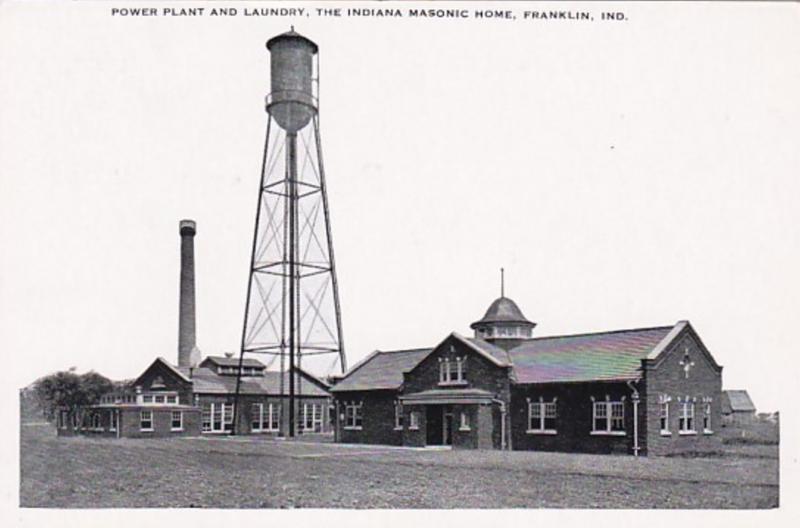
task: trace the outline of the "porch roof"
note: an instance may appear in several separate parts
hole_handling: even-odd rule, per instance
[[[411,405],[418,404],[466,404],[491,403],[494,398],[493,394],[484,390],[472,388],[466,388],[462,389],[431,389],[398,397],[403,404]]]

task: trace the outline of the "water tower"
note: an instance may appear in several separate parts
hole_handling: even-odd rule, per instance
[[[264,354],[268,368],[280,367],[281,390],[288,384],[289,400],[288,435],[295,436],[296,398],[302,394],[302,378],[289,374],[301,369],[321,377],[345,372],[346,364],[342,335],[341,316],[319,129],[318,108],[318,46],[313,42],[293,30],[273,37],[266,43],[271,59],[271,89],[266,98],[267,125],[252,247],[236,392],[237,404],[241,387],[241,365],[245,354]],[[237,415],[239,405],[234,406]]]

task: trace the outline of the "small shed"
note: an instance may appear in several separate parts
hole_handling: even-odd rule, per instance
[[[722,393],[721,406],[722,419],[724,425],[740,425],[754,423],[756,416],[756,409],[749,395],[746,390],[724,390]]]

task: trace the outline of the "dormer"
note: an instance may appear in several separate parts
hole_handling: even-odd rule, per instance
[[[223,357],[217,356],[208,356],[199,366],[210,369],[218,375],[227,376],[235,376],[238,374],[239,360],[231,354],[227,354]],[[248,358],[243,358],[242,363],[242,377],[258,377],[264,375],[265,365],[256,359]]]

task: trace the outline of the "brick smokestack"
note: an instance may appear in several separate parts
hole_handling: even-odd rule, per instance
[[[180,220],[179,229],[181,240],[180,293],[179,308],[179,328],[178,367],[194,367],[192,358],[196,343],[195,316],[194,238],[196,231],[196,223],[192,220]]]

